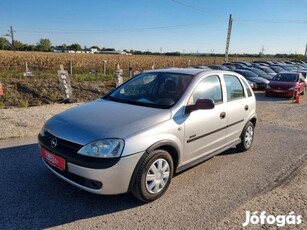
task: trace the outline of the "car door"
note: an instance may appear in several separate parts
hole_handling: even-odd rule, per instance
[[[227,109],[227,122],[226,139],[226,143],[230,143],[234,141],[239,139],[243,129],[247,121],[248,115],[250,111],[254,110],[254,101],[249,87],[245,87],[242,85],[247,84],[243,80],[241,81],[239,77],[235,75],[225,74],[224,77],[227,99],[226,107]],[[244,88],[248,91],[245,93]]]
[[[200,80],[194,89],[188,101],[188,105],[194,105],[197,99],[213,99],[215,106],[213,109],[203,110],[197,110],[192,112],[187,115],[187,119],[185,121],[185,132],[184,161],[187,163],[208,154],[218,148],[225,143],[226,123],[227,123],[226,112],[223,102],[223,94],[221,80],[218,75],[210,75],[212,76],[207,76]]]

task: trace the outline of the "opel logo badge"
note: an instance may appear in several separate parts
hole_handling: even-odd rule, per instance
[[[51,141],[51,147],[54,148],[57,146],[57,138],[53,138]]]

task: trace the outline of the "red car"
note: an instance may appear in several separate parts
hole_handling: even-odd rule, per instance
[[[304,96],[306,89],[306,83],[302,74],[301,73],[293,72],[283,72],[275,75],[272,80],[268,83],[265,89],[265,96],[269,96],[292,97],[296,98],[297,92]]]

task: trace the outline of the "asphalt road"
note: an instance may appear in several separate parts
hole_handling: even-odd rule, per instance
[[[302,144],[306,141],[307,131],[281,127],[275,125],[259,122],[256,127],[255,140],[253,148],[244,153],[238,153],[234,148],[174,177],[170,187],[164,196],[157,201],[147,204],[143,204],[137,200],[130,194],[111,196],[101,196],[88,193],[73,187],[63,182],[46,169],[41,161],[37,144],[26,144],[35,142],[35,138],[25,139],[16,139],[0,142],[0,229],[40,229],[44,228],[73,229],[206,229],[212,229],[217,222],[225,217],[240,205],[262,192],[269,191],[284,181],[306,158],[306,145]],[[245,213],[241,213],[243,220]]]

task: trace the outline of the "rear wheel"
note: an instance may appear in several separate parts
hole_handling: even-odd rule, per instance
[[[138,170],[132,191],[133,195],[144,202],[150,202],[155,200],[161,197],[165,193],[168,188],[172,178],[173,174],[173,162],[172,158],[168,152],[164,150],[156,150],[148,155]]]
[[[246,151],[251,148],[254,138],[254,126],[252,122],[248,122],[243,131],[241,137],[241,143],[236,147],[241,151]]]

